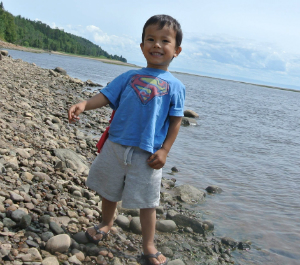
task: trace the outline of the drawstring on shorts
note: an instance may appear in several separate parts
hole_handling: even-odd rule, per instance
[[[128,147],[127,147],[124,153],[124,165],[129,165],[127,164],[131,165],[131,161],[134,149],[134,148],[130,146]]]

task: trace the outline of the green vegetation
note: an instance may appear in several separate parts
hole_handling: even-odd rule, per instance
[[[39,21],[32,21],[19,16],[14,16],[5,10],[3,6],[3,1],[0,4],[0,39],[5,41],[23,46],[63,52],[72,54],[90,56],[95,57],[112,59],[124,62],[128,61],[121,56],[114,55],[110,55],[99,46],[94,44],[88,40],[66,32],[57,28],[53,29],[49,26]]]

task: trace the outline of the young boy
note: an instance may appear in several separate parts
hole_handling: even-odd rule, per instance
[[[173,58],[177,57],[181,51],[182,31],[179,23],[172,17],[165,15],[157,15],[150,18],[144,25],[140,47],[147,61],[147,67],[139,70],[131,70],[119,76],[114,80],[98,94],[86,101],[71,106],[68,113],[69,122],[73,122],[79,119],[78,115],[84,111],[100,108],[108,104],[116,111],[109,130],[109,137],[101,151],[92,164],[86,184],[90,188],[102,196],[102,221],[99,225],[88,229],[85,236],[92,242],[97,243],[106,236],[113,224],[113,217],[118,201],[122,200],[122,208],[139,208],[143,242],[143,258],[150,264],[167,264],[167,258],[154,247],[154,240],[156,220],[156,211],[155,207],[159,205],[162,170],[169,152],[177,136],[181,124],[185,95],[185,86],[168,71],[168,67]]]

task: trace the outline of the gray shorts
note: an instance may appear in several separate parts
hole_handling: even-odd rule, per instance
[[[147,160],[152,154],[137,147],[124,146],[113,142],[108,139],[105,143],[101,151],[95,159],[92,164],[86,183],[88,187],[96,192],[107,200],[115,202],[122,200],[122,207],[133,209],[137,208],[141,209],[146,208],[153,208],[159,205],[161,180],[162,176],[162,169],[157,170],[153,169],[147,164]]]

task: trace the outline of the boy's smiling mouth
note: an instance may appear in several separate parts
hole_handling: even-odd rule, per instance
[[[162,56],[164,54],[157,52],[151,52],[150,54],[153,56]]]

